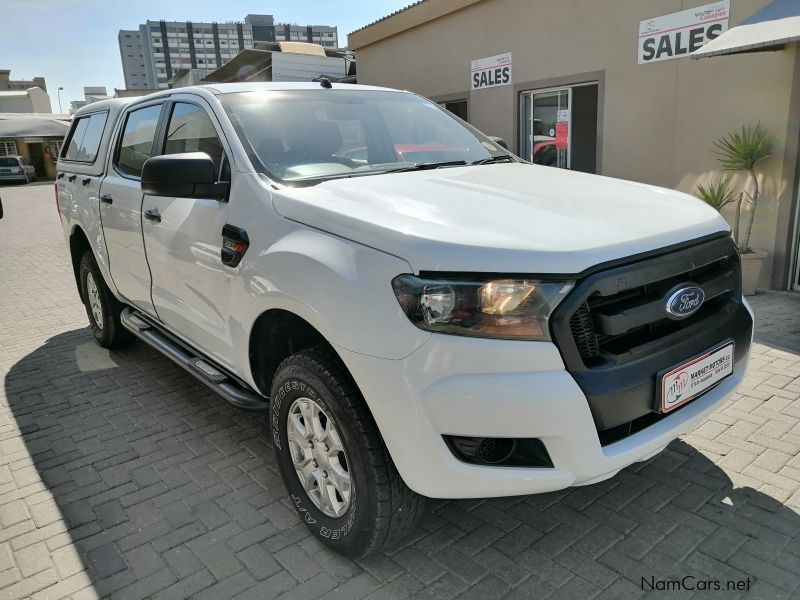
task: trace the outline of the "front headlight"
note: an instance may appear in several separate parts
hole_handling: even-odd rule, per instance
[[[407,274],[398,276],[392,282],[393,289],[403,311],[416,326],[427,331],[466,336],[508,339],[549,340],[548,320],[553,311],[575,284],[571,281],[545,281],[521,279],[493,279],[489,280],[457,279],[425,279]]]

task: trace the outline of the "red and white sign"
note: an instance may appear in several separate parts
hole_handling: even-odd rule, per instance
[[[699,357],[664,374],[661,381],[661,411],[667,413],[703,393],[733,373],[734,359],[734,344],[731,342],[716,350]]]
[[[557,122],[556,125],[555,138],[556,138],[555,142],[556,148],[562,149],[568,147],[569,141],[569,122]]]
[[[638,48],[638,63],[642,64],[672,59],[687,56],[727,30],[730,13],[730,0],[724,0],[663,16],[640,21]]]
[[[555,142],[556,148],[563,149],[568,147],[569,143],[569,118],[570,114],[569,110],[563,109],[557,111],[557,120],[555,130]]]

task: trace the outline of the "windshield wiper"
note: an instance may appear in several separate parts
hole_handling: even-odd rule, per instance
[[[388,173],[425,170],[436,169],[441,167],[456,166],[463,166],[469,164],[464,160],[455,160],[453,161],[426,163],[418,163],[411,166],[394,169],[390,169],[382,172]]]
[[[351,173],[338,173],[327,175],[316,175],[312,176],[295,178],[287,181],[300,182],[318,181],[320,182],[330,180],[392,173],[436,169],[441,167],[456,166],[463,166],[476,163],[469,163],[464,160],[451,161],[432,163],[417,163],[407,167],[350,172]]]
[[[468,164],[473,165],[481,165],[494,163],[505,162],[517,162],[515,158],[510,155],[500,155],[474,161]]]

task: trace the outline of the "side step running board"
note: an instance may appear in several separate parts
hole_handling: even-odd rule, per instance
[[[161,352],[198,379],[236,406],[243,409],[255,411],[266,411],[269,407],[269,401],[252,390],[218,369],[206,360],[193,354],[191,350],[180,344],[167,335],[140,313],[131,308],[125,308],[121,314],[121,322],[123,326],[141,340]]]

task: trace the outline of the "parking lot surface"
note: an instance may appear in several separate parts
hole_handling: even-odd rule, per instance
[[[798,598],[800,589],[800,297],[768,292],[753,298],[758,332],[745,384],[737,396],[699,428],[647,462],[630,467],[604,483],[549,494],[485,500],[430,501],[424,520],[406,546],[391,553],[352,562],[325,549],[310,536],[286,499],[262,417],[238,411],[165,358],[141,344],[123,352],[108,352],[95,345],[80,303],[55,208],[52,183],[0,188],[6,216],[0,223],[0,598],[294,598],[298,599],[419,598],[529,599],[534,598]],[[680,580],[685,589],[666,587],[670,580]],[[726,590],[728,580],[748,589]]]

